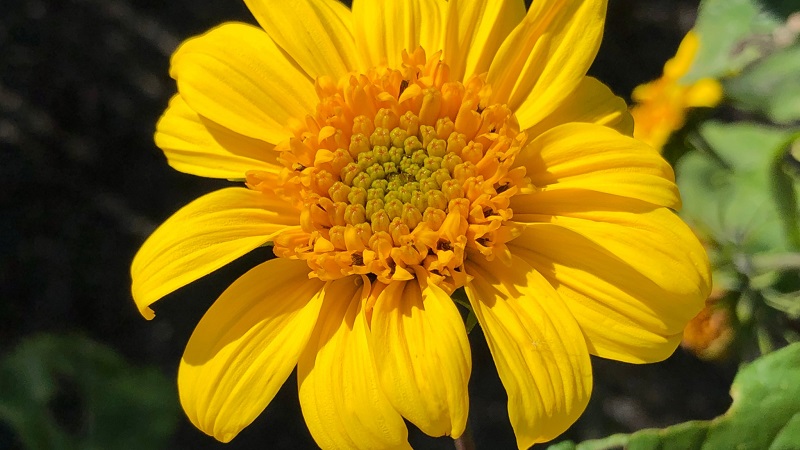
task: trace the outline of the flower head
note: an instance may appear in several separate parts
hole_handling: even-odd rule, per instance
[[[636,87],[631,96],[636,103],[631,110],[635,123],[634,136],[660,150],[667,142],[671,134],[683,127],[688,109],[698,107],[715,107],[722,99],[722,88],[719,82],[712,78],[705,78],[689,83],[682,81],[692,67],[700,44],[698,36],[694,31],[689,31],[680,44],[676,55],[665,63],[662,77],[658,79]]]
[[[248,271],[225,291],[197,325],[182,359],[178,378],[182,406],[196,427],[226,442],[260,414],[296,365],[302,412],[314,439],[323,448],[408,448],[405,418],[431,436],[461,436],[467,421],[470,351],[462,316],[450,295],[463,288],[482,328],[509,397],[509,414],[520,449],[554,438],[576,420],[586,406],[591,390],[590,354],[633,362],[657,361],[669,355],[679,343],[683,326],[701,307],[709,286],[708,264],[702,247],[673,211],[680,203],[671,168],[655,151],[630,137],[632,124],[624,102],[586,73],[600,45],[606,7],[603,0],[569,1],[537,0],[526,13],[523,1],[355,0],[351,11],[334,0],[246,1],[262,28],[230,22],[184,43],[174,54],[171,71],[179,89],[157,127],[156,140],[175,169],[202,176],[245,180],[246,186],[227,188],[201,197],[171,216],[143,245],[132,265],[134,301],[145,316],[152,319],[151,303],[267,242],[277,256]]]

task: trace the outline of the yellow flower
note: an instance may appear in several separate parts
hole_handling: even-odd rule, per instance
[[[430,436],[460,436],[466,427],[471,356],[462,316],[450,294],[463,287],[486,337],[509,399],[509,414],[520,449],[556,437],[578,418],[588,403],[592,382],[589,354],[636,363],[663,360],[678,346],[684,325],[700,310],[709,290],[708,264],[703,248],[673,212],[681,204],[670,166],[652,149],[632,138],[632,123],[624,102],[586,73],[600,45],[607,1],[537,0],[526,14],[523,1],[355,0],[351,11],[334,0],[272,1],[245,0],[261,27],[229,22],[184,43],[172,58],[171,72],[179,89],[157,126],[156,141],[174,169],[214,178],[246,179],[246,187],[225,188],[199,198],[171,216],[144,244],[132,263],[133,297],[144,317],[153,318],[150,306],[162,297],[270,241],[277,257],[250,270],[225,290],[196,327],[180,364],[178,382],[182,406],[196,427],[226,443],[260,414],[296,365],[300,402],[310,433],[322,448],[409,448],[404,417]]]
[[[689,72],[695,59],[699,45],[699,39],[694,31],[689,31],[680,44],[676,55],[665,63],[662,77],[656,80],[636,87],[632,94],[632,98],[637,104],[630,109],[635,123],[634,136],[656,148],[660,151],[667,142],[671,134],[683,127],[688,109],[695,107],[715,107],[722,98],[722,87],[716,79],[704,78],[692,83],[685,83],[680,80]]]

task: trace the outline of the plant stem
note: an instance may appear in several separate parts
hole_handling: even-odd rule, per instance
[[[468,422],[467,427],[462,436],[454,440],[454,445],[456,450],[476,450],[475,444],[472,435]]]

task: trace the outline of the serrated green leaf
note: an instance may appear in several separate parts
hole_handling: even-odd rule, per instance
[[[731,99],[738,108],[747,111],[762,113],[777,123],[783,124],[792,122],[800,119],[800,77],[796,74],[800,73],[800,44],[791,47],[779,50],[767,56],[745,70],[741,75],[726,81],[725,86],[726,95]]]
[[[700,39],[700,46],[692,68],[682,81],[690,83],[706,77],[719,78],[738,72],[748,64],[762,56],[770,49],[772,31],[782,24],[781,11],[774,11],[764,2],[757,0],[702,0],[694,28]]]
[[[76,336],[39,335],[24,341],[0,362],[0,419],[10,425],[10,429],[28,449],[119,449],[166,448],[179,416],[174,383],[152,368],[136,368],[129,365],[111,349],[88,339]]]
[[[752,363],[743,366],[735,378],[730,392],[734,402],[725,414],[711,421],[693,421],[662,429],[646,429],[627,435],[615,435],[612,447],[608,445],[608,438],[583,442],[576,445],[575,450],[594,450],[624,447],[631,450],[665,450],[726,449],[759,450],[763,449],[782,450],[796,449],[800,440],[800,356],[800,342],[762,357]],[[552,446],[548,450],[570,449],[569,444],[561,442],[560,447]]]

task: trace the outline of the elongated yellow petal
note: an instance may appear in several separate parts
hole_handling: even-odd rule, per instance
[[[664,76],[673,80],[678,80],[688,73],[695,59],[700,46],[700,41],[698,36],[694,30],[690,30],[684,37],[681,42],[675,56],[666,62],[664,69]]]
[[[337,0],[303,0],[287,1],[245,0],[246,4],[257,20],[275,42],[313,78],[325,75],[338,79],[352,70],[362,69],[352,32],[352,15],[349,9]]]
[[[703,78],[692,84],[686,91],[684,100],[687,107],[714,107],[721,101],[723,94],[723,88],[719,81],[711,78]]]
[[[322,449],[410,449],[407,439],[407,430],[401,416],[391,405],[380,387],[371,353],[366,320],[362,307],[362,288],[354,282],[360,278],[350,277],[327,283],[324,289],[324,301],[319,321],[309,342],[298,363],[299,397],[304,417],[312,435]]]
[[[459,437],[465,429],[468,411],[468,397],[467,386],[471,369],[471,356],[465,328],[461,317],[452,299],[438,286],[426,284],[424,279],[419,281],[393,282],[378,297],[373,310],[371,326],[373,341],[373,352],[383,388],[392,404],[406,418],[430,436],[450,435],[455,438]]]
[[[444,23],[447,5],[443,0],[354,0],[352,9],[354,21],[354,31],[356,43],[362,55],[362,59],[370,66],[385,65],[396,68],[402,61],[402,51],[406,50],[410,53],[420,46],[425,49],[429,57],[443,48],[444,32]]]
[[[612,128],[628,136],[633,136],[634,122],[627,105],[623,99],[614,95],[608,87],[593,77],[584,77],[574,91],[560,104],[556,110],[532,127],[526,131],[529,137],[537,136],[550,129],[566,123],[575,122],[592,123]]]
[[[171,99],[168,108],[157,124],[155,138],[155,142],[164,152],[170,166],[185,173],[214,178],[244,178],[247,170],[257,170],[277,173],[281,167],[277,161],[278,152],[273,151],[274,145],[238,134],[195,113],[178,94]]]
[[[487,262],[479,256],[468,262],[467,272],[474,277],[465,287],[470,302],[486,337],[501,380],[508,394],[508,411],[519,449],[527,449],[534,444],[550,440],[562,433],[577,419],[586,407],[591,393],[592,377],[589,355],[581,330],[564,302],[545,279],[521,259],[514,256],[511,266]]]
[[[308,279],[309,268],[305,262],[278,258],[268,261],[250,270],[230,286],[209,309],[195,329],[182,358],[178,375],[178,384],[181,403],[188,417],[199,429],[223,442],[228,442],[255,419],[269,403],[292,371],[315,326],[322,302],[322,282]]]
[[[580,83],[594,59],[600,45],[605,19],[607,0],[536,0],[531,6],[523,22],[515,28],[501,46],[489,69],[487,81],[492,85],[492,102],[505,103],[516,112],[521,128],[529,128],[555,110],[559,105]]]
[[[502,43],[509,34],[523,19],[526,13],[524,0],[450,0],[448,4],[445,43],[443,59],[449,65],[451,78],[455,80],[465,80],[474,75],[487,72],[491,63]]]
[[[299,223],[299,213],[293,207],[274,196],[269,196],[243,188],[227,188],[203,196],[183,207],[163,223],[144,243],[134,258],[131,269],[133,297],[142,315],[150,320],[154,315],[149,306],[165,295],[225,265],[270,240],[276,233]]]
[[[172,56],[170,74],[177,82],[179,92],[191,108],[199,114],[223,126],[243,135],[275,144],[290,136],[285,127],[289,119],[299,119],[314,111],[317,99],[313,83],[307,74],[286,58],[274,41],[262,29],[241,23],[226,23],[202,35],[185,41]]]
[[[704,249],[686,225],[672,211],[642,202],[599,193],[579,194],[564,191],[549,193],[538,198],[541,214],[515,215],[515,219],[528,222],[521,236],[510,243],[512,253],[518,254],[544,275],[562,296],[578,321],[588,340],[590,351],[599,356],[630,362],[652,362],[662,360],[671,354],[679,342],[683,327],[702,307],[710,291],[710,270]]]
[[[681,204],[678,189],[674,182],[674,175],[671,167],[655,150],[643,143],[607,127],[585,123],[568,123],[552,129],[537,137],[522,150],[516,160],[516,164],[525,166],[532,183],[544,190],[558,190],[562,189],[601,192],[647,201],[656,205],[679,209]],[[528,195],[518,195],[513,198],[512,207],[515,212],[535,212],[536,206]]]

